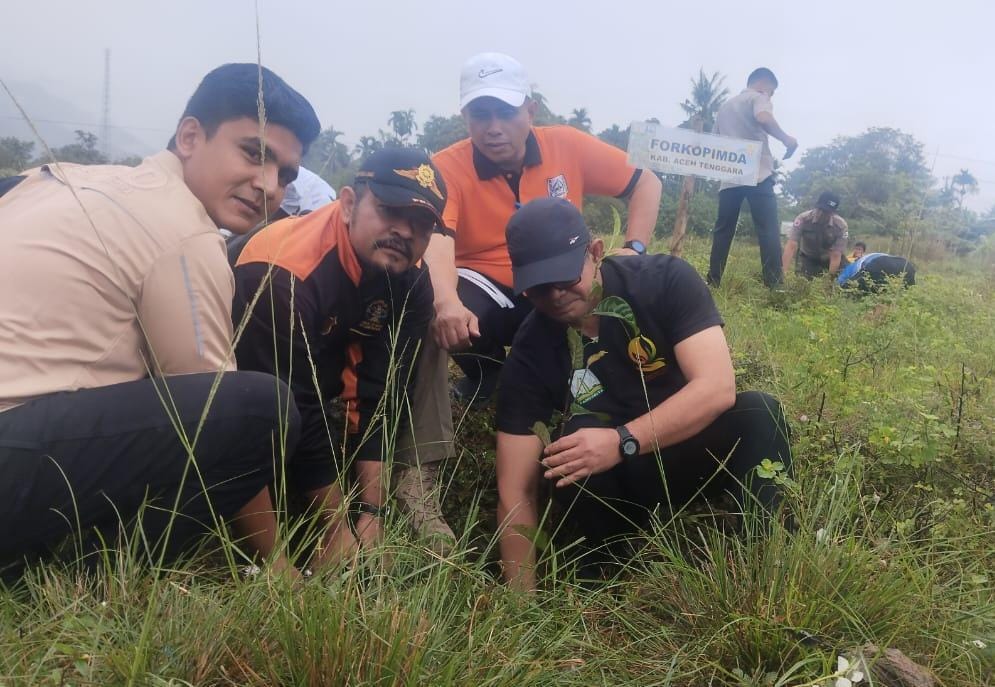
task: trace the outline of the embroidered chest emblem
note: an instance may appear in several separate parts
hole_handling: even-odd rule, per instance
[[[378,332],[382,330],[388,318],[388,307],[386,301],[382,300],[375,300],[367,306],[363,319],[356,328],[362,330],[366,333]]]
[[[568,186],[564,175],[562,174],[547,179],[547,189],[549,197],[558,198],[566,198],[568,194]]]
[[[574,371],[571,380],[570,387],[573,398],[580,404],[584,404],[599,395],[604,391],[604,387],[596,375],[590,369],[579,369]]]

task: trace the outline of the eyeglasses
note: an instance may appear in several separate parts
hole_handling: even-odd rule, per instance
[[[551,291],[556,290],[565,291],[570,289],[580,283],[582,275],[573,280],[547,283],[537,285],[530,287],[523,292],[527,297],[536,298],[547,296]]]

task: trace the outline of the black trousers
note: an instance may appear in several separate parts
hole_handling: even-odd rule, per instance
[[[772,175],[755,186],[739,186],[720,191],[718,215],[713,234],[709,271],[707,278],[709,283],[717,286],[721,281],[736,230],[742,204],[745,199],[749,204],[759,243],[764,283],[768,286],[775,286],[783,281],[781,261],[781,248],[777,204],[773,189],[774,179]]]
[[[516,296],[512,290],[498,284],[493,284],[514,303],[514,308],[502,308],[487,294],[481,288],[461,277],[457,287],[458,295],[463,304],[477,316],[481,336],[473,341],[470,349],[452,356],[468,378],[478,380],[485,374],[498,372],[505,358],[505,347],[511,345],[514,336],[524,319],[532,310],[531,302],[523,295]]]
[[[767,513],[773,513],[781,503],[779,491],[772,481],[757,477],[753,469],[766,458],[783,463],[788,471],[791,465],[788,430],[780,403],[772,397],[760,392],[751,391],[738,394],[736,404],[696,436],[661,450],[659,460],[651,453],[625,461],[609,471],[591,476],[582,485],[554,489],[555,498],[568,510],[566,517],[574,521],[585,535],[587,547],[592,549],[636,531],[647,523],[651,511],[660,504],[666,510],[678,510],[692,500],[698,490],[705,499],[729,492],[743,508],[754,510],[761,506]],[[626,421],[619,418],[605,424],[586,415],[578,417],[574,431],[582,426],[616,426]]]
[[[847,287],[856,286],[862,293],[870,293],[880,291],[887,283],[889,278],[902,275],[906,288],[916,284],[916,266],[905,258],[891,255],[884,255],[876,258],[872,261],[853,278],[847,281],[843,286]]]
[[[224,373],[199,434],[197,430],[216,374],[181,375],[157,380],[144,380],[46,396],[0,414],[0,521],[5,526],[0,542],[0,563],[41,554],[74,534],[90,539],[97,533],[113,543],[123,522],[127,527],[144,504],[141,527],[151,545],[173,557],[212,528],[231,517],[274,478],[274,467],[280,465],[282,431],[288,455],[293,451],[299,435],[300,419],[287,387],[270,375],[253,372]],[[178,433],[184,432],[193,446],[193,462]]]

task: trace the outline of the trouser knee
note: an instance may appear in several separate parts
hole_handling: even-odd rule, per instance
[[[300,438],[301,418],[290,388],[285,383],[269,374],[251,371],[226,374],[225,385],[219,393],[218,402],[232,405],[242,411],[242,427],[234,431],[261,438],[275,437],[274,443],[265,442],[265,449],[260,445],[259,456],[260,460],[268,463],[271,457],[279,459],[293,455]],[[285,449],[270,451],[271,447],[278,447],[282,444]]]

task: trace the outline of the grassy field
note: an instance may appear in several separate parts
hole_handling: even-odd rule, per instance
[[[174,570],[151,570],[127,554],[108,560],[104,573],[88,580],[57,566],[34,569],[20,586],[0,591],[0,685],[730,685],[834,685],[840,657],[867,643],[898,649],[950,687],[995,684],[995,338],[995,270],[982,259],[922,266],[918,286],[859,300],[838,295],[823,282],[789,281],[784,292],[770,293],[752,276],[760,270],[756,249],[737,243],[723,287],[716,292],[742,389],[757,388],[781,397],[792,425],[796,473],[785,485],[799,528],[793,536],[779,530],[760,542],[725,534],[701,514],[682,516],[647,534],[644,548],[629,568],[597,590],[576,585],[562,565],[569,556],[569,537],[554,537],[544,550],[544,589],[533,599],[510,593],[496,580],[493,510],[493,453],[488,411],[463,416],[459,441],[462,452],[446,486],[446,511],[463,534],[458,552],[443,559],[409,539],[398,521],[383,547],[354,565],[323,573],[296,587],[263,574],[247,577],[213,551]],[[686,249],[689,260],[703,271],[709,245],[699,238]]]

